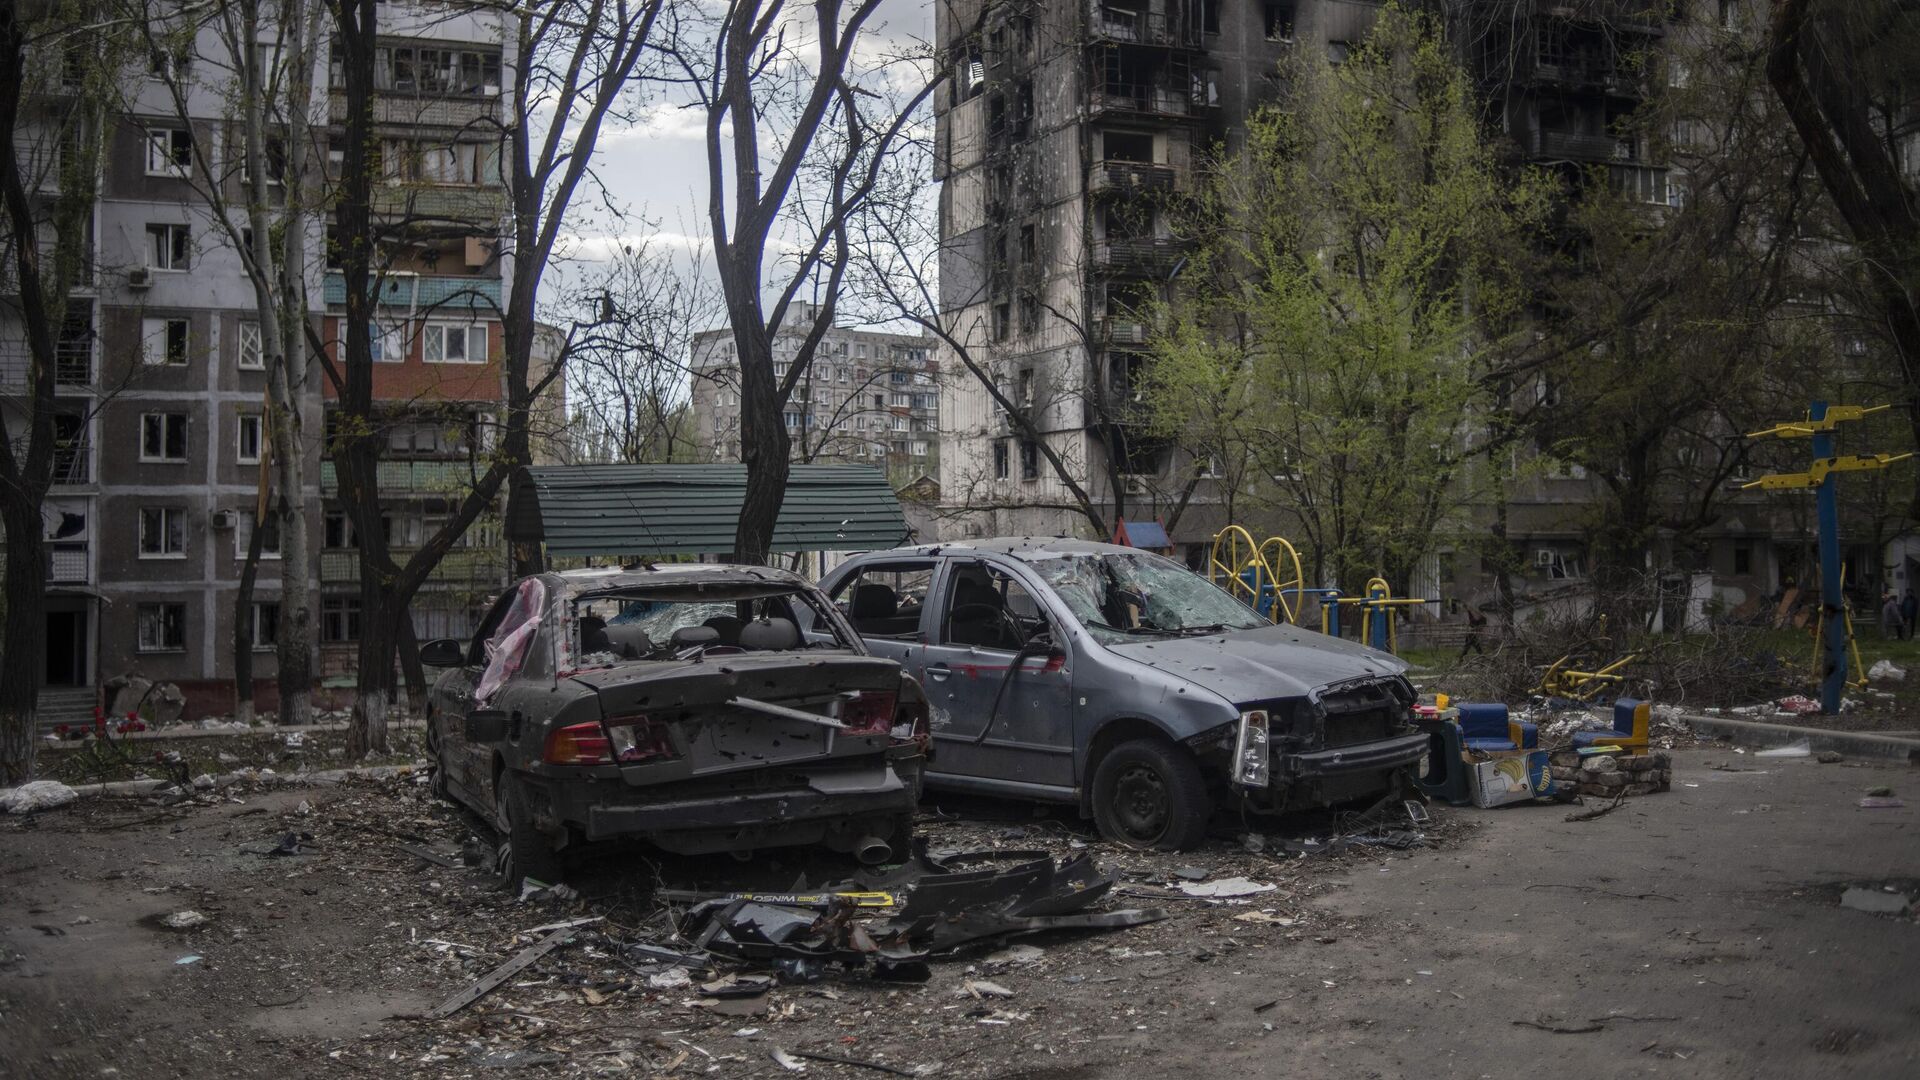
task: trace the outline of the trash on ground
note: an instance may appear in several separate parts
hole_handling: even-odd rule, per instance
[[[1900,798],[1889,796],[1876,796],[1870,795],[1860,799],[1858,804],[1860,808],[1875,809],[1881,809],[1900,808],[1904,807],[1904,802]]]
[[[72,802],[78,798],[78,793],[66,784],[50,780],[28,782],[17,787],[0,790],[0,812],[17,814],[37,812],[62,806]]]
[[[443,1019],[459,1011],[502,984],[543,956],[558,948],[577,932],[574,928],[569,927],[556,930],[539,942],[526,948],[479,980],[453,995],[425,1016],[429,1019]]]
[[[1803,695],[1793,695],[1779,699],[1775,703],[1776,708],[1783,712],[1800,715],[1819,713],[1821,704]]]
[[[1808,739],[1803,738],[1789,744],[1771,749],[1754,752],[1754,757],[1771,758],[1794,758],[1811,756],[1812,752]]]
[[[1840,763],[1844,760],[1843,755],[1837,751],[1825,750],[1820,752],[1816,755],[1816,759],[1819,763],[1826,764]]]
[[[178,966],[187,966],[195,964],[203,960],[202,956],[189,954],[176,959],[173,963]]]
[[[1889,659],[1881,659],[1870,667],[1867,674],[1869,679],[1875,681],[1903,681],[1906,674],[1905,670],[1895,665]]]
[[[161,920],[161,925],[171,930],[188,930],[205,924],[211,920],[202,913],[191,909],[187,909],[170,914]]]
[[[1256,882],[1244,877],[1233,877],[1210,882],[1185,883],[1176,887],[1188,896],[1211,898],[1227,898],[1242,897],[1275,891],[1278,887],[1269,883]]]

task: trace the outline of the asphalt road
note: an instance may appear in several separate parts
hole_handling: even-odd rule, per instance
[[[1222,1023],[1219,1038],[1143,1051],[1169,1076],[1189,1060],[1217,1075],[1642,1077],[1920,1077],[1920,923],[1840,908],[1838,897],[1847,883],[1899,880],[1910,896],[1920,890],[1920,773],[1903,768],[1768,759],[1705,748],[1677,753],[1673,792],[1634,800],[1595,821],[1567,822],[1565,807],[1532,805],[1479,812],[1485,828],[1460,849],[1391,862],[1315,902],[1350,915],[1358,929],[1278,970],[1242,970],[1199,987]],[[1891,785],[1907,807],[1869,810],[1856,806],[1867,788]]]

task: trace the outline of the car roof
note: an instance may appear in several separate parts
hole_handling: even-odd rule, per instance
[[[866,553],[858,558],[917,556],[927,557],[973,553],[1001,554],[1023,561],[1068,555],[1119,554],[1143,554],[1142,549],[1107,543],[1060,537],[1026,536],[973,539],[931,543]]]
[[[702,585],[769,585],[805,588],[809,583],[799,575],[778,568],[754,565],[699,563],[654,563],[623,567],[587,568],[554,572],[563,588],[572,593],[631,587],[646,587]]]

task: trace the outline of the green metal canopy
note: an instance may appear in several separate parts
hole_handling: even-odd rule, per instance
[[[514,542],[545,542],[547,553],[554,556],[724,554],[732,551],[746,484],[745,465],[723,464],[641,465],[598,464],[532,467],[514,487],[506,522],[507,537]],[[908,540],[910,535],[895,493],[882,470],[866,466],[837,464],[793,464],[771,546],[780,551],[857,550],[894,547]]]

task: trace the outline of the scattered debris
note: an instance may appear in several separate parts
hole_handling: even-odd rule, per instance
[[[211,920],[201,912],[190,909],[186,909],[171,914],[160,920],[160,924],[168,929],[179,931],[189,930],[207,923]]]
[[[1841,763],[1844,759],[1842,754],[1836,751],[1828,750],[1818,752],[1816,759],[1819,763],[1826,764]]]
[[[1819,703],[1803,695],[1793,695],[1776,700],[1774,704],[1779,711],[1799,715],[1818,713],[1821,707]]]
[[[189,966],[200,962],[203,958],[198,955],[188,954],[177,959],[173,962],[177,966]]]
[[[27,783],[14,788],[0,789],[0,813],[18,814],[33,813],[63,806],[78,798],[78,793],[66,784],[50,780],[41,780]]]
[[[556,930],[539,942],[525,949],[481,979],[454,995],[426,1015],[426,1019],[442,1019],[463,1009],[542,957],[558,948],[576,933],[574,928],[569,927]]]
[[[1874,809],[1904,808],[1904,801],[1898,797],[1869,795],[1860,799],[1858,804],[1859,808]]]
[[[1045,950],[1039,947],[1025,944],[1015,944],[984,957],[987,963],[1015,965],[1023,965],[1037,962],[1045,956]]]
[[[900,1076],[914,1077],[921,1074],[914,1071],[881,1063],[856,1059],[814,1051],[797,1050],[791,1052],[791,1056],[828,1063],[865,1068]]]
[[[1244,877],[1234,877],[1211,882],[1188,883],[1177,886],[1178,890],[1189,896],[1211,898],[1237,898],[1275,891],[1278,886],[1268,883],[1256,882]]]
[[[977,999],[994,998],[1010,998],[1015,996],[1012,990],[997,983],[986,980],[968,980],[963,983],[959,992]]]
[[[1601,817],[1613,811],[1623,804],[1626,795],[1624,791],[1608,803],[1593,809],[1568,814],[1564,820],[1571,822],[1575,822],[1591,820]]]
[[[1809,757],[1812,753],[1808,739],[1804,738],[1783,746],[1755,752],[1754,756],[1760,758],[1792,758]]]
[[[1870,680],[1877,681],[1903,681],[1906,674],[1905,670],[1897,666],[1887,659],[1881,659],[1872,665],[1868,670],[1867,675]]]

